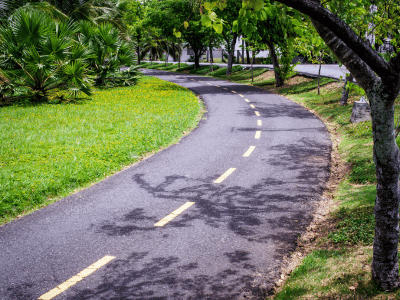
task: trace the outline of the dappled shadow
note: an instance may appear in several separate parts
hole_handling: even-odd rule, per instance
[[[27,300],[35,299],[34,292],[34,284],[29,282],[25,282],[27,283],[20,284],[13,286],[7,288],[6,291],[8,298],[1,298],[5,300],[7,299],[14,300],[16,299]],[[1,294],[4,296],[3,292]]]
[[[319,119],[316,116],[304,108],[292,102],[288,101],[284,103],[270,103],[262,105],[257,106],[257,109],[263,118],[278,118],[285,117],[293,119],[291,120],[300,119],[304,120],[306,119],[315,120]],[[249,116],[254,116],[254,109],[246,108],[238,112],[242,115]],[[314,130],[319,130],[325,132],[327,131],[322,125],[320,129],[314,127]],[[301,129],[300,127],[296,129]]]
[[[148,231],[152,231],[157,229],[152,225],[158,221],[155,217],[151,217],[144,215],[144,210],[140,208],[136,208],[131,211],[123,216],[118,220],[108,221],[104,221],[100,224],[92,225],[98,233],[104,233],[111,236],[121,236],[130,235],[139,232]]]
[[[222,271],[212,276],[208,275],[195,275],[192,277],[186,276],[199,268],[197,262],[189,263],[181,263],[179,257],[171,256],[150,258],[148,253],[143,252],[141,253],[133,253],[126,259],[121,259],[114,261],[106,266],[106,275],[103,276],[102,281],[94,288],[81,289],[66,299],[160,299],[225,299],[227,300],[238,299],[242,291],[235,288],[245,282],[250,280],[249,276],[237,276],[238,272],[237,267],[229,268]]]
[[[230,238],[229,250],[222,253],[225,260],[215,263],[214,270],[210,271],[203,266],[211,263],[200,260],[195,255],[191,261],[170,253],[164,257],[156,256],[146,253],[146,259],[142,260],[136,256],[118,264],[112,269],[108,271],[103,283],[94,288],[80,291],[75,297],[82,299],[236,299],[245,293],[249,299],[260,299],[271,291],[275,281],[279,279],[279,274],[283,259],[295,249],[297,239],[311,221],[314,204],[320,197],[328,175],[330,143],[319,143],[311,138],[300,138],[292,143],[271,146],[265,151],[274,153],[261,161],[259,169],[279,167],[279,174],[261,176],[260,180],[250,186],[216,184],[212,183],[218,174],[201,178],[190,178],[180,175],[170,175],[155,183],[145,173],[136,173],[131,176],[133,186],[149,195],[148,199],[164,200],[171,203],[176,207],[176,203],[195,202],[194,206],[163,227],[167,239],[170,229],[188,229],[193,227],[195,222],[209,227],[208,231],[223,232]],[[151,211],[135,208],[114,222],[94,224],[93,228],[98,234],[115,235],[133,235],[154,230],[154,224],[157,220],[151,215]],[[262,260],[270,262],[270,270],[261,269],[257,256],[262,256]],[[264,252],[257,252],[260,244]],[[287,172],[290,176],[280,175]]]

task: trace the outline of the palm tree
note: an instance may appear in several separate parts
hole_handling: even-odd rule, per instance
[[[90,81],[86,73],[86,67],[85,60],[90,52],[73,38],[77,33],[78,26],[70,22],[57,23],[45,13],[38,11],[29,11],[19,10],[12,15],[6,25],[0,26],[0,50],[4,59],[0,60],[0,73],[2,88],[11,84],[18,88],[18,94],[10,96],[12,99],[29,97],[35,101],[42,101],[47,98],[51,90],[68,90],[70,94],[76,96],[80,91],[90,96]]]
[[[134,64],[134,53],[128,43],[125,42],[120,38],[118,30],[110,24],[104,23],[94,28],[91,23],[87,21],[81,21],[79,24],[79,41],[91,51],[91,54],[88,59],[90,69],[95,77],[95,82],[97,85],[101,85],[109,83],[121,83],[122,79],[124,84],[136,83],[137,73],[133,67],[128,75],[123,77],[119,70],[123,66],[130,66]]]

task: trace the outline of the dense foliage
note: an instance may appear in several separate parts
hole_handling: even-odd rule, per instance
[[[27,99],[33,102],[42,102],[47,100],[51,97],[75,97],[80,93],[91,95],[91,85],[130,85],[136,82],[138,73],[137,68],[131,67],[134,63],[134,56],[130,45],[122,40],[118,30],[108,22],[95,26],[89,21],[74,22],[70,19],[59,21],[53,18],[51,14],[40,10],[23,7],[16,10],[0,28],[0,105],[8,104],[21,99]],[[120,71],[121,66],[128,66],[127,70]]]

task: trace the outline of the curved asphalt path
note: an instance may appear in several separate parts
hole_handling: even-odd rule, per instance
[[[178,143],[140,163],[98,184],[0,228],[0,299],[36,299],[64,282],[107,255],[116,257],[53,299],[231,299],[258,299],[272,287],[279,278],[284,256],[293,251],[297,237],[310,222],[313,206],[320,197],[328,172],[331,143],[325,126],[318,118],[300,106],[284,98],[253,87],[204,77],[150,70],[144,72],[189,88],[201,96],[208,111],[197,129]],[[153,225],[187,202],[196,203],[161,228]],[[219,184],[213,182],[232,167],[237,169]],[[248,157],[242,157],[251,145],[256,147]],[[259,139],[255,138],[256,131],[262,131]]]

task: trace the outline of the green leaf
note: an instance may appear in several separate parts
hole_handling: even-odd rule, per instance
[[[214,23],[213,26],[214,30],[219,34],[221,34],[223,30],[223,25],[220,23]]]
[[[210,17],[208,17],[210,16],[205,14],[201,16],[201,20],[202,24],[206,27],[210,27],[212,25],[212,21]]]
[[[189,26],[189,23],[186,21],[184,21],[184,26],[186,30]]]

